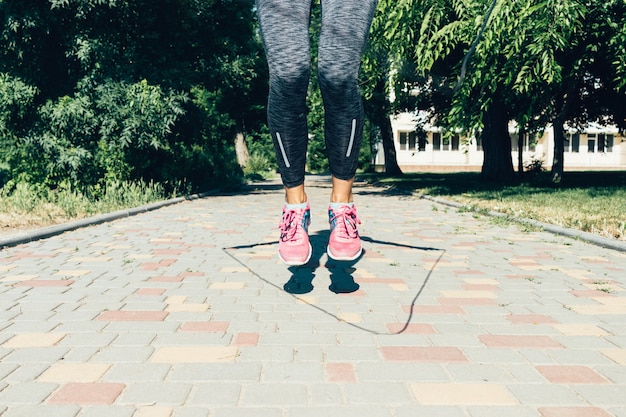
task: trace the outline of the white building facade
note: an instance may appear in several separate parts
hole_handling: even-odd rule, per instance
[[[483,153],[480,141],[475,139],[469,140],[461,135],[442,135],[441,129],[433,126],[425,125],[425,135],[417,135],[415,130],[416,122],[416,115],[411,113],[402,113],[392,118],[393,135],[398,164],[404,172],[447,172],[480,171],[483,163]],[[626,170],[626,138],[620,135],[617,128],[590,124],[582,133],[571,129],[566,134],[564,165],[565,170]],[[539,160],[544,168],[550,169],[553,160],[554,152],[554,137],[552,128],[547,128],[542,137],[530,141],[526,138],[521,150],[524,164]],[[517,166],[518,156],[518,137],[514,124],[510,129],[513,163]],[[375,163],[377,170],[384,170],[384,153],[379,143]]]

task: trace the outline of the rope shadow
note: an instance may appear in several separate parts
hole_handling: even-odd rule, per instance
[[[406,321],[401,329],[395,332],[389,333],[374,330],[343,320],[336,315],[322,307],[308,302],[297,296],[313,291],[312,281],[315,277],[315,271],[321,266],[321,258],[325,252],[324,248],[327,241],[328,231],[314,234],[310,236],[313,253],[310,260],[306,265],[295,267],[287,267],[292,274],[290,280],[281,287],[265,278],[236,256],[233,252],[260,247],[277,245],[278,241],[265,242],[221,248],[225,253],[236,262],[248,270],[257,278],[276,289],[283,290],[299,301],[305,303],[323,313],[360,330],[376,335],[398,335],[403,333],[408,329],[414,314],[414,309],[416,304],[431,278],[432,274],[443,257],[446,253],[445,249],[409,245],[395,242],[383,241],[364,236],[360,237],[362,241],[374,244],[399,247],[412,250],[441,252],[426,275],[419,289],[411,301],[409,313]],[[331,273],[331,283],[329,290],[338,294],[354,292],[359,289],[359,285],[354,280],[351,273],[355,270],[353,266],[359,261],[366,252],[365,247],[362,255],[354,261],[337,261],[329,259],[325,265]]]

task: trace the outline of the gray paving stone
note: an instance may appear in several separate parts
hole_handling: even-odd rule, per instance
[[[402,381],[407,382],[450,382],[450,375],[442,364],[433,364],[427,363],[423,364],[409,363],[397,363],[366,362],[355,365],[355,369],[359,381],[370,382],[398,382]]]
[[[44,348],[27,348],[15,349],[14,351],[3,358],[3,362],[8,363],[17,363],[21,365],[29,364],[48,363],[53,363],[62,359],[70,349],[66,347],[46,347]]]
[[[177,407],[173,412],[172,417],[209,417],[211,411],[205,407]]]
[[[104,406],[82,406],[79,416],[82,417],[113,417],[111,416],[120,417],[132,417],[135,413],[137,409],[133,406],[108,405]]]
[[[503,416],[512,417],[539,417],[541,416],[540,412],[536,409],[528,407],[516,406],[484,406],[480,407],[476,406],[467,407],[468,414],[472,417],[499,417]]]
[[[93,362],[104,363],[142,363],[148,360],[152,355],[155,349],[149,346],[143,347],[138,347],[134,346],[132,347],[104,347],[93,357]]]
[[[9,405],[29,405],[38,404],[44,401],[58,386],[57,384],[49,383],[42,383],[24,382],[22,383],[18,383],[10,384],[0,392],[0,404]]]
[[[172,366],[165,364],[141,363],[119,363],[117,364],[113,364],[102,378],[106,382],[118,382],[122,383],[127,382],[157,382],[164,381],[168,374]]]
[[[515,396],[520,403],[529,406],[583,406],[587,403],[576,393],[564,386],[540,384],[542,385],[518,384],[507,385],[507,389]]]
[[[408,405],[400,406],[395,409],[394,417],[413,417],[421,415],[432,417],[468,417],[468,415],[463,408],[456,406],[427,406],[415,404],[413,405]]]
[[[600,385],[581,385],[573,386],[572,390],[584,400],[593,405],[600,406],[618,407],[624,405],[624,392],[626,392],[626,385],[622,384],[616,385],[606,385],[602,384]]]
[[[283,408],[273,407],[252,407],[236,406],[238,407],[222,408],[218,408],[211,410],[210,417],[284,417]]]
[[[247,384],[243,386],[241,395],[239,405],[243,407],[272,407],[281,406],[283,407],[307,404],[308,398],[308,391],[306,383],[263,383],[261,384]]]
[[[286,363],[268,362],[263,365],[262,378],[261,382],[264,383],[293,382],[291,381],[300,382],[318,382],[323,380],[323,368],[321,364],[317,363]]]
[[[236,406],[239,400],[242,388],[240,384],[236,383],[231,383],[215,382],[213,383],[206,383],[198,384],[187,404],[193,406],[198,406],[202,405],[210,408],[216,406]]]
[[[295,407],[287,409],[287,414],[291,417],[308,417],[331,416],[354,417],[369,415],[373,415],[383,417],[388,417],[392,416],[393,411],[392,407],[366,407],[346,406],[342,407],[338,406],[327,406],[310,406],[306,407]]]
[[[67,405],[42,405],[38,406],[34,405],[27,405],[23,406],[13,406],[1,416],[6,417],[72,417],[77,416],[80,410],[79,406]]]
[[[338,384],[330,383],[312,383],[309,387],[310,404],[317,407],[332,406],[342,405],[345,401],[341,388]]]
[[[261,375],[261,365],[258,363],[238,363],[232,364],[213,363],[209,364],[178,364],[173,366],[166,379],[171,382],[183,382],[187,381],[194,382],[200,381],[204,382],[211,381],[229,381],[250,382],[259,382]]]
[[[122,404],[160,404],[164,406],[176,406],[184,404],[192,389],[192,384],[158,382],[152,381],[150,382],[134,382],[127,385],[120,397],[117,401]]]

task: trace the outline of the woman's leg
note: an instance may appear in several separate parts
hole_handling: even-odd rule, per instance
[[[364,113],[358,83],[358,76],[361,59],[376,6],[377,0],[322,0],[322,22],[318,54],[319,81],[325,108],[325,138],[331,173],[334,178],[345,181],[336,184],[350,188],[356,171],[362,136]],[[339,188],[337,197],[346,198],[346,191]]]
[[[351,261],[356,259],[363,253],[358,228],[360,221],[353,203],[352,187],[357,167],[363,129],[364,112],[358,85],[358,76],[361,59],[376,6],[376,0],[322,0],[322,25],[319,44],[318,66],[319,72],[319,81],[325,108],[325,140],[333,184],[329,212],[330,234],[327,252],[330,257],[336,260]]]
[[[304,189],[304,176],[308,137],[306,101],[310,72],[309,28],[311,0],[257,0],[257,9],[270,73],[270,88],[268,100],[268,123],[273,141],[280,173],[285,190],[285,204],[280,225],[280,234],[278,252],[280,259],[288,265],[302,265],[309,261],[312,251],[308,235],[308,227],[310,223],[310,209]]]
[[[304,176],[308,139],[306,97],[310,74],[310,62],[309,31],[311,0],[257,0],[257,11],[260,23],[270,75],[270,87],[268,101],[268,123],[273,140],[281,177],[287,192],[287,200],[305,198],[303,191]],[[287,201],[302,203],[303,201]]]

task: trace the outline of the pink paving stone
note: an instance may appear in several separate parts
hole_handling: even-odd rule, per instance
[[[325,366],[326,375],[329,382],[333,382],[352,383],[356,382],[356,376],[353,365],[349,363],[330,363]]]
[[[179,330],[182,332],[226,332],[230,324],[229,322],[217,322],[205,321],[203,322],[186,322],[182,324]]]
[[[558,323],[557,321],[550,317],[544,315],[536,314],[512,314],[506,317],[508,320],[515,324],[547,324]]]
[[[187,271],[189,272],[183,272],[178,275],[184,278],[189,277],[201,277],[205,276],[205,273],[203,272],[195,271],[197,272]]]
[[[16,283],[15,286],[20,287],[20,286],[33,287],[66,287],[71,285],[75,282],[72,280],[27,280]]]
[[[613,415],[609,413],[602,409],[595,407],[543,407],[538,409],[542,417],[613,417]]]
[[[509,263],[513,266],[534,266],[539,264],[537,262],[529,261],[509,261]]]
[[[583,259],[582,258],[583,262],[594,264],[601,264],[607,263],[611,262],[607,259]]]
[[[608,380],[603,377],[592,369],[586,366],[571,366],[552,365],[548,366],[536,366],[536,368],[549,382],[556,384],[603,384],[608,383]]]
[[[346,293],[338,293],[337,296],[344,297],[362,297],[366,295],[366,293],[362,290],[360,289],[355,291]]]
[[[467,362],[467,359],[460,349],[453,347],[436,347],[432,346],[428,347],[402,346],[390,346],[382,348],[382,353],[384,358],[389,361],[402,361],[425,362]]]
[[[163,267],[167,267],[176,262],[176,259],[165,259],[158,262],[159,263],[153,262],[149,262],[143,263],[140,265],[143,270],[156,270]]]
[[[166,290],[161,288],[139,288],[135,293],[136,295],[151,296],[159,296],[165,293]]]
[[[478,336],[482,343],[489,347],[514,348],[561,348],[564,347],[548,336],[534,335],[484,335],[486,334]]]
[[[441,298],[437,300],[441,305],[478,306],[492,306],[497,305],[497,302],[492,299],[484,298]]]
[[[465,311],[460,307],[456,305],[419,305],[415,306],[407,305],[402,307],[403,311],[408,314],[412,312],[415,314],[465,314]]]
[[[233,344],[237,346],[257,346],[260,336],[258,333],[239,333],[235,338]]]
[[[155,255],[179,255],[187,251],[188,250],[176,249],[156,249],[151,252]]]
[[[56,254],[36,254],[32,252],[17,252],[11,257],[14,259],[36,259],[53,258],[57,256]]]
[[[524,279],[535,278],[538,276],[531,274],[508,274],[504,276],[509,279]]]
[[[611,294],[603,291],[595,290],[572,290],[568,292],[576,297],[585,298],[606,297],[612,297],[615,296]]]
[[[410,334],[434,334],[437,332],[432,325],[419,323],[411,323],[407,324],[399,323],[390,323],[386,325],[390,333],[396,334],[400,332]]]
[[[179,282],[183,281],[184,277],[180,276],[153,276],[155,277],[151,277],[146,281],[151,282]]]
[[[98,316],[96,320],[107,321],[164,321],[169,313],[165,311],[105,311]]]
[[[125,384],[117,383],[71,383],[61,387],[53,396],[48,399],[48,403],[53,404],[69,404],[92,405],[104,405],[113,404],[118,397],[125,388]]]
[[[454,274],[459,275],[483,275],[484,273],[483,271],[477,270],[456,270],[458,271],[453,271]]]

